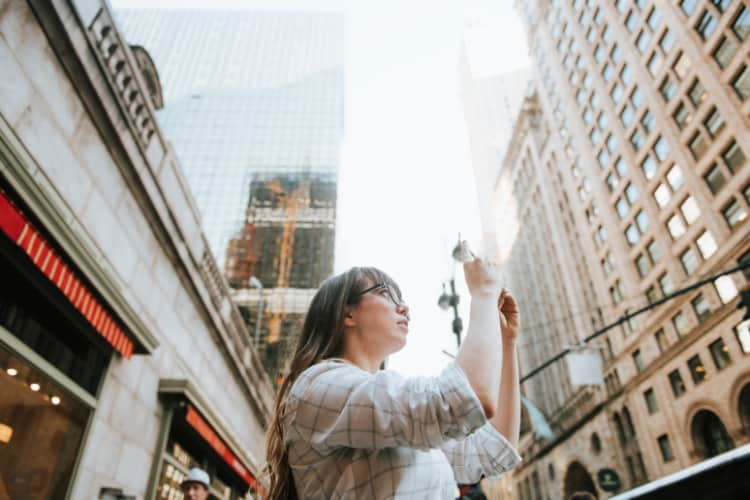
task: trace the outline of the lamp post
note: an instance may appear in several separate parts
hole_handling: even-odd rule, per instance
[[[446,291],[446,284],[442,283],[443,291],[438,300],[438,306],[444,310],[453,309],[454,317],[452,323],[452,330],[456,337],[457,345],[460,348],[461,340],[461,335],[463,327],[462,320],[458,312],[458,305],[461,297],[456,293],[455,284],[455,262],[464,262],[467,257],[463,255],[463,251],[459,234],[459,241],[452,251],[453,263],[453,275],[448,282],[450,287],[450,295]]]
[[[255,276],[251,276],[248,280],[248,287],[258,289],[259,297],[257,309],[256,314],[256,319],[254,335],[254,347],[257,349],[259,341],[261,324],[263,309],[263,285],[261,281]]]

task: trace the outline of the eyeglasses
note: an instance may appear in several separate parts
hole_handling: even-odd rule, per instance
[[[397,291],[391,286],[385,283],[377,283],[366,289],[356,293],[354,297],[357,298],[362,296],[370,292],[375,291],[384,290],[391,301],[398,307],[402,307],[404,303]]]

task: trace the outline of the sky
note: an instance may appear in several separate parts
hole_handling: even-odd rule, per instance
[[[436,374],[450,359],[443,351],[454,354],[457,346],[451,328],[452,312],[439,310],[437,303],[443,284],[455,273],[464,327],[468,322],[468,296],[460,265],[454,265],[449,253],[460,235],[475,248],[480,244],[480,219],[460,90],[459,55],[468,26],[472,26],[470,55],[475,72],[486,76],[529,66],[522,24],[508,0],[110,0],[111,5],[116,8],[199,8],[345,12],[347,20],[346,78],[346,127],[339,178],[339,192],[335,272],[357,265],[373,265],[389,273],[399,284],[410,307],[412,319],[406,347],[388,360],[389,367],[408,375]]]

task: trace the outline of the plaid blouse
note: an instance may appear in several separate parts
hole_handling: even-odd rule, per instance
[[[516,466],[521,460],[516,450],[487,420],[480,402],[470,386],[463,371],[454,362],[447,366],[439,376],[406,378],[386,369],[373,374],[342,360],[326,360],[305,370],[290,389],[283,424],[283,433],[298,494],[302,499],[454,499],[457,492],[456,483],[477,483],[482,477],[498,475]]]

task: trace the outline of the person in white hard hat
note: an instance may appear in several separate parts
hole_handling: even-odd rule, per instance
[[[209,497],[210,479],[208,473],[200,468],[192,468],[188,473],[186,479],[182,482],[180,486],[184,494],[184,500],[207,500]]]

